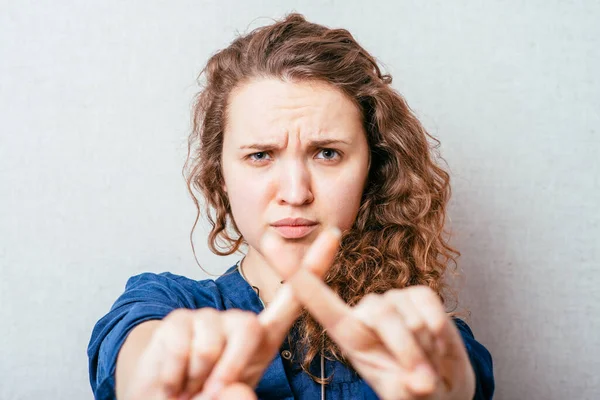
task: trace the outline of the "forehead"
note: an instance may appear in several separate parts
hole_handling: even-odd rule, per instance
[[[287,82],[277,79],[261,79],[245,83],[230,93],[227,109],[226,133],[236,137],[261,136],[271,136],[283,133],[307,135],[318,135],[324,132],[334,132],[348,136],[362,133],[362,117],[359,109],[354,102],[338,89],[326,83],[317,81]]]

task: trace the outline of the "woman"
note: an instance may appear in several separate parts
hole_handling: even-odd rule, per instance
[[[213,252],[226,256],[247,245],[246,256],[217,280],[198,281],[167,273],[132,276],[122,296],[95,326],[89,348],[91,384],[97,399],[248,399],[317,398],[342,399],[491,399],[494,387],[490,354],[474,337],[466,324],[445,311],[444,273],[459,254],[447,244],[443,230],[450,189],[448,176],[432,159],[428,135],[399,94],[390,87],[391,77],[381,73],[373,57],[357,44],[349,32],[309,23],[301,15],[293,14],[272,25],[257,29],[211,57],[204,71],[206,81],[196,103],[186,171],[190,192],[201,191],[212,228],[208,241]],[[200,215],[199,200],[193,197]]]

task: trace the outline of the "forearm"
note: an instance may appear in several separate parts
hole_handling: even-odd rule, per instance
[[[115,391],[117,399],[123,400],[128,389],[132,376],[135,371],[140,358],[150,341],[154,332],[161,324],[161,320],[150,320],[142,323],[135,327],[128,336],[119,351],[116,363],[115,380]]]

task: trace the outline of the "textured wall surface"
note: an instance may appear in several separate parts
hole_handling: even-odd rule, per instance
[[[0,399],[90,399],[86,350],[93,323],[109,309],[131,275],[144,271],[170,271],[200,279],[206,277],[194,262],[188,238],[195,212],[181,176],[196,76],[209,55],[233,40],[235,32],[262,25],[292,9],[303,13],[312,21],[348,29],[379,59],[430,132],[442,140],[441,150],[452,173],[454,194],[451,205],[453,242],[463,253],[458,263],[465,273],[461,295],[462,304],[472,312],[471,324],[478,339],[490,349],[495,361],[498,399],[600,399],[600,176],[600,114],[600,4],[596,1],[332,1],[282,1],[56,2],[3,1],[0,14],[0,320]],[[198,258],[206,269],[218,274],[240,257],[218,258],[205,249],[206,230],[197,233]]]

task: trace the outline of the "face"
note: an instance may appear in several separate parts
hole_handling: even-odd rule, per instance
[[[352,226],[357,214],[369,167],[369,150],[360,112],[352,101],[334,87],[318,82],[291,83],[275,79],[263,79],[249,82],[237,88],[230,94],[223,144],[222,163],[226,189],[235,222],[249,246],[249,253],[256,252],[261,253],[260,240],[267,231],[275,233],[281,243],[281,249],[301,257],[318,234],[329,226],[335,226],[344,231]]]

